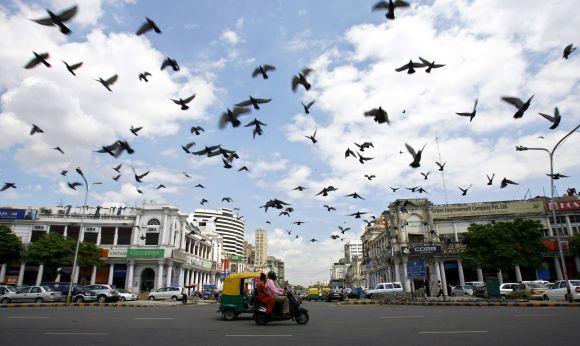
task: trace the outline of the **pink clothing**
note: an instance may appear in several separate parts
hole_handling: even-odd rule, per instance
[[[283,293],[284,291],[276,287],[274,281],[270,279],[268,279],[266,283],[265,289],[265,293],[270,296],[272,297],[276,297],[275,296]]]

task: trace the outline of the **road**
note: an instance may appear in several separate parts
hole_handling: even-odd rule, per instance
[[[394,306],[360,305],[340,306],[333,303],[314,302],[303,304],[310,312],[310,321],[305,327],[290,321],[273,323],[263,327],[256,326],[249,316],[233,322],[220,321],[216,305],[204,305],[169,307],[125,308],[96,307],[12,308],[0,310],[0,337],[2,345],[140,345],[266,345],[382,345],[386,344],[403,345],[548,345],[578,345],[580,338],[580,308],[456,307]]]

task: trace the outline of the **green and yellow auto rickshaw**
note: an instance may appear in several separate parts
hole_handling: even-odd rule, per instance
[[[309,301],[315,300],[316,301],[320,300],[321,298],[321,296],[320,289],[315,287],[310,287],[312,288],[308,288],[306,297],[305,299]]]
[[[243,272],[229,275],[225,278],[218,312],[221,312],[223,320],[231,321],[236,319],[239,314],[244,313],[253,313],[253,291],[260,276],[260,272]]]

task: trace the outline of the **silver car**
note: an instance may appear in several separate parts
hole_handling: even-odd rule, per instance
[[[133,293],[132,293],[125,289],[118,289],[119,295],[120,296],[119,300],[122,301],[134,301],[139,300],[139,296]]]
[[[451,291],[451,296],[473,296],[474,288],[473,286],[469,285],[456,285]]]
[[[35,303],[50,302],[61,301],[62,299],[60,292],[57,292],[46,286],[27,286],[29,287],[24,287],[18,290],[16,294],[8,298],[7,303],[12,302],[37,302]]]
[[[97,302],[101,303],[110,302],[117,302],[120,297],[118,291],[110,285],[106,284],[95,284],[91,285],[86,285],[84,288],[94,292],[97,294]]]
[[[174,286],[172,287],[164,287],[156,290],[149,293],[148,298],[148,300],[161,300],[170,299],[174,301],[181,299],[182,295],[181,293],[182,289],[181,287]]]
[[[0,303],[2,304],[6,304],[10,302],[10,298],[15,295],[17,294],[17,290],[13,286],[1,285],[0,288]]]

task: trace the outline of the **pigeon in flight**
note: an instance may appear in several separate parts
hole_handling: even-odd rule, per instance
[[[423,187],[419,187],[417,190],[418,193],[427,193],[428,195],[427,189],[426,191]]]
[[[119,175],[113,177],[112,179],[116,181],[118,181],[121,176],[121,174],[117,174]]]
[[[307,104],[301,103],[304,109],[305,114],[310,114],[310,111],[309,111],[312,106],[315,102],[316,101],[312,101]]]
[[[51,67],[50,63],[45,59],[49,59],[49,53],[43,53],[39,54],[35,52],[33,52],[33,53],[35,57],[28,62],[24,67],[26,69],[30,69],[36,66],[41,63],[45,65],[47,67]]]
[[[68,182],[67,184],[69,188],[74,189],[72,190],[77,190],[75,189],[79,186],[82,186],[83,184],[79,182],[71,182],[73,183]]]
[[[488,175],[486,175],[488,181],[487,184],[488,185],[490,186],[493,185],[493,180],[495,176],[495,173],[493,173],[491,177]]]
[[[357,212],[347,215],[350,216],[354,216],[356,218],[361,218],[361,215],[368,214],[368,212],[363,212],[357,211]]]
[[[142,24],[138,30],[137,29],[136,35],[141,35],[151,30],[154,30],[158,35],[162,32],[154,21],[146,17],[146,22]]]
[[[139,74],[139,80],[141,80],[146,82],[150,81],[148,79],[149,76],[151,76],[151,73],[145,71],[145,72]]]
[[[365,161],[368,161],[374,159],[371,157],[363,157],[360,153],[356,153],[358,154],[359,162],[362,164],[364,164]]]
[[[263,79],[269,79],[269,77],[267,74],[268,71],[274,71],[276,70],[275,66],[265,64],[267,65],[261,65],[259,66],[253,71],[252,76],[254,78],[258,76],[260,74],[262,75]]]
[[[38,19],[31,20],[37,23],[46,26],[56,26],[60,28],[61,33],[68,35],[71,31],[64,23],[68,21],[74,17],[77,13],[78,7],[75,5],[68,9],[63,11],[58,15],[47,9],[49,17]]]
[[[426,173],[421,172],[420,174],[424,177],[424,180],[427,180],[430,173],[431,173],[430,171]]]
[[[461,191],[461,195],[464,196],[466,196],[468,191],[471,187],[473,185],[469,185],[468,187],[464,189],[465,188],[458,187]]]
[[[136,188],[136,189],[139,194],[143,194],[143,191],[137,187]]]
[[[118,78],[118,75],[116,74],[109,78],[110,79],[104,80],[103,78],[99,77],[99,79],[96,79],[96,81],[102,84],[105,88],[111,92],[110,86],[116,82]]]
[[[378,2],[373,6],[372,10],[375,11],[383,10],[387,10],[387,12],[385,16],[387,19],[394,20],[395,18],[395,8],[404,8],[409,7],[409,3],[405,1],[401,0],[397,0],[395,1],[389,0],[388,2],[386,1],[382,1]]]
[[[122,164],[120,164],[112,169],[116,170],[114,171],[120,172],[120,170],[122,166]]]
[[[125,151],[129,154],[133,154],[135,152],[131,146],[125,141],[117,140],[116,142],[112,144],[107,146],[103,146],[102,149],[96,151],[99,153],[107,153],[114,157],[118,157],[123,153],[121,152]]]
[[[307,138],[311,140],[313,144],[317,143],[317,141],[315,137],[317,132],[317,129],[315,129],[314,133],[310,136],[304,136]]]
[[[203,205],[209,202],[208,201],[208,200],[204,198],[200,201],[200,204]]]
[[[438,162],[435,162],[439,168],[438,167],[438,171],[443,171],[444,169],[445,164],[446,166],[446,162],[442,163]]]
[[[201,126],[194,126],[193,128],[192,126],[190,130],[191,134],[199,135],[198,136],[200,135],[200,130],[201,132],[205,132],[205,131]]]
[[[331,237],[331,239],[335,240],[340,238],[340,236],[338,235],[333,234],[329,237]]]
[[[254,126],[253,133],[253,139],[257,135],[261,136],[263,133],[262,127],[260,126],[267,126],[267,124],[261,122],[257,119],[255,118],[254,120],[244,126],[245,127],[247,127]]]
[[[267,224],[271,224],[271,222],[269,221],[264,222]]]
[[[315,242],[319,242],[320,241],[314,238],[310,239],[309,241],[313,243]]]
[[[364,112],[364,116],[369,117],[374,117],[374,121],[380,124],[385,123],[389,124],[390,126],[390,120],[389,120],[387,112],[382,109],[382,107],[378,107],[380,108],[375,108],[368,111]]]
[[[413,161],[409,164],[412,168],[416,168],[420,167],[420,164],[422,153],[426,145],[427,144],[424,145],[422,149],[417,152],[415,152],[415,151],[409,144],[405,143],[405,145],[408,151],[412,156],[413,157]]]
[[[517,118],[521,118],[524,114],[524,112],[529,108],[532,98],[533,100],[534,95],[532,95],[525,103],[520,99],[516,97],[502,97],[502,100],[512,105],[517,108],[517,110],[513,117],[517,119]]]
[[[138,136],[138,132],[144,127],[136,127],[135,129],[135,127],[131,125],[131,127],[130,131],[136,136]]]
[[[515,185],[519,185],[519,184],[504,177],[501,182],[500,187],[500,188],[504,188],[508,185],[510,184]]]
[[[232,198],[228,197],[224,197],[223,199],[222,197],[222,202],[226,202],[231,203],[233,201]]]
[[[83,62],[75,63],[77,64],[70,65],[65,61],[63,59],[63,62],[65,65],[67,69],[72,75],[76,76],[75,72],[74,71],[82,66]]]
[[[440,68],[445,66],[445,64],[435,64],[435,61],[431,62],[421,57],[418,57],[427,68],[425,71],[426,73],[430,73],[432,69],[436,68]]]
[[[359,149],[362,152],[364,152],[364,150],[370,148],[370,147],[374,148],[374,146],[372,142],[365,142],[361,144],[354,143]]]
[[[295,224],[299,226],[307,222],[301,221],[296,221],[292,223]]]
[[[193,187],[205,188],[202,184],[198,184]]]
[[[58,146],[56,147],[53,148],[53,149],[59,152],[64,155],[65,154],[63,150]]]
[[[338,226],[339,231],[340,229],[341,234],[346,234],[344,233],[351,229],[350,227],[343,228],[342,226]]]
[[[196,96],[196,94],[193,94],[193,95],[185,99],[179,98],[178,100],[172,99],[171,99],[174,103],[179,105],[181,106],[181,110],[185,110],[189,109],[189,106],[186,105],[193,100]]]
[[[7,182],[6,181],[0,190],[0,192],[6,191],[6,190],[10,188],[15,189],[16,189],[16,187],[15,183]]]
[[[421,63],[411,61],[413,60],[408,60],[410,61],[406,64],[400,67],[395,69],[395,71],[400,72],[407,70],[407,74],[412,74],[416,72],[415,69],[416,68],[420,68],[425,67],[425,65]]]
[[[418,207],[414,203],[408,200],[403,200],[405,201],[399,200],[397,200],[393,205],[399,208],[401,212],[405,212],[404,213],[408,212],[407,208],[406,208],[407,206]]]
[[[288,230],[286,230],[286,233],[289,235],[293,234],[292,233],[292,229]]]
[[[310,90],[311,86],[311,84],[307,81],[307,77],[313,70],[309,68],[305,68],[297,75],[293,76],[291,84],[292,90],[292,91],[296,92],[296,90],[299,84],[303,85],[306,91]]]
[[[166,186],[162,184],[160,184],[155,188],[157,189],[166,188]]]
[[[292,190],[294,191],[299,190],[297,191],[302,191],[306,189],[306,188],[299,185],[300,186],[298,186]]]
[[[391,192],[395,192],[400,188],[398,187],[390,187],[389,185],[389,188],[393,191]]]
[[[545,174],[548,176],[552,177],[553,180],[557,180],[562,178],[566,178],[569,177],[569,176],[558,173],[554,173],[556,174]]]
[[[252,96],[249,96],[249,99],[241,102],[237,104],[234,105],[237,107],[246,107],[252,105],[256,111],[260,109],[259,104],[263,104],[268,103],[272,100],[270,99],[253,98]]]
[[[349,148],[348,147],[345,153],[345,158],[350,157],[348,156],[352,156],[356,158],[356,153]]]
[[[328,205],[323,205],[323,208],[324,206],[327,210],[329,212],[333,210],[336,211],[336,208],[333,207]]]
[[[224,168],[229,169],[231,169],[233,167],[226,159],[222,158],[222,160],[224,164]]]
[[[238,172],[244,171],[249,172],[249,170],[246,166],[242,166],[242,167],[238,169]]]
[[[142,174],[137,174],[134,168],[133,169],[134,175],[137,182],[141,183],[142,181],[141,179],[148,175],[151,172],[149,171],[148,171]]]
[[[163,62],[161,66],[160,70],[164,70],[167,66],[171,67],[175,72],[180,70],[180,68],[176,60],[171,58],[167,57]]]
[[[344,197],[352,197],[354,199],[363,199],[364,201],[364,198],[359,195],[355,192],[356,193],[349,194]]]
[[[565,47],[563,53],[563,57],[564,59],[568,59],[571,53],[573,53],[576,49],[577,48],[572,45],[574,44],[569,44],[569,45]]]
[[[191,153],[190,150],[191,147],[195,145],[195,142],[190,142],[186,144],[181,146],[184,151],[188,154]]]
[[[455,113],[460,116],[468,117],[470,118],[470,122],[472,121],[476,114],[476,111],[478,103],[478,99],[476,99],[474,105],[472,112],[466,113],[467,112],[458,113],[460,112]]]
[[[554,116],[551,116],[543,113],[539,113],[540,115],[552,123],[552,124],[550,127],[550,129],[554,129],[558,127],[560,123],[561,119],[561,118],[558,107],[555,107],[554,112]]]
[[[60,175],[65,176],[67,175],[68,171],[69,170],[62,170],[60,173]]]
[[[216,149],[220,149],[220,145],[216,145],[214,146],[209,146],[211,147],[206,146],[201,150],[196,152],[192,152],[193,155],[203,156],[206,155],[209,157],[219,155],[219,152],[216,153]]]
[[[319,193],[316,194],[316,196],[321,195],[324,197],[326,197],[327,196],[329,192],[335,191],[339,190],[338,189],[332,186],[332,185],[327,187],[326,187],[322,189]]]
[[[284,209],[284,205],[290,205],[290,204],[283,201],[276,199],[275,199],[267,201],[263,206],[260,206],[260,208],[265,208],[265,212],[267,212],[268,208]]]
[[[410,188],[406,187],[404,188],[412,192],[413,193],[417,192],[415,191],[420,187],[412,187]]]
[[[365,174],[364,177],[368,179],[370,181],[372,181],[373,178],[376,178],[376,175],[372,174],[374,175],[369,175]]]
[[[188,173],[184,172],[181,173],[187,178],[191,178],[191,177]]]
[[[251,111],[247,108],[243,107],[235,107],[232,111],[228,108],[226,112],[222,113],[221,118],[220,116],[219,128],[221,129],[225,128],[226,124],[229,122],[231,123],[233,127],[238,127],[241,123],[238,119],[239,116],[250,112]]]

